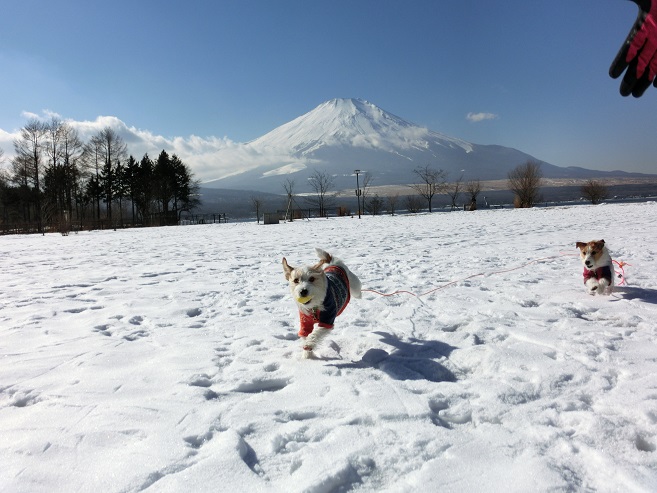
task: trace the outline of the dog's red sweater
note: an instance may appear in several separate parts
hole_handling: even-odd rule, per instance
[[[584,267],[583,275],[584,279],[584,283],[586,283],[588,279],[592,278],[597,280],[601,279],[605,279],[609,282],[610,286],[612,282],[612,275],[610,266],[606,265],[608,266],[603,266],[598,268],[594,270],[590,270]]]
[[[338,266],[332,265],[325,268],[325,272],[327,279],[327,291],[323,303],[323,310],[315,309],[309,313],[302,310],[299,311],[300,317],[300,330],[298,335],[302,337],[307,337],[313,330],[315,324],[325,329],[332,329],[335,318],[343,312],[350,300],[349,281],[345,271]]]

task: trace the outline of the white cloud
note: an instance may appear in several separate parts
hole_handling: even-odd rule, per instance
[[[474,113],[471,112],[466,115],[466,119],[471,122],[480,122],[486,120],[493,120],[498,119],[498,115],[492,113],[488,113],[484,112]]]
[[[256,143],[241,143],[233,141],[226,137],[201,137],[196,135],[167,137],[128,125],[116,116],[99,116],[92,120],[79,121],[65,118],[48,110],[44,110],[39,114],[24,111],[22,115],[27,119],[35,118],[47,122],[54,116],[65,122],[77,131],[83,142],[87,142],[100,131],[106,127],[110,127],[118,133],[127,145],[128,152],[139,161],[146,153],[154,160],[163,149],[170,155],[175,154],[193,171],[195,178],[203,182],[224,178],[262,166],[264,176],[275,175],[285,171],[302,169],[314,162],[308,157],[291,158],[289,149],[273,145],[260,145]],[[353,140],[353,145],[387,150],[390,144],[403,147],[426,147],[429,129],[412,127],[390,136],[390,142],[380,139],[376,133],[358,135]],[[9,163],[14,153],[13,140],[20,138],[20,130],[6,131],[0,128],[0,146],[5,152],[5,166]]]
[[[235,142],[226,137],[202,137],[194,135],[169,138],[127,125],[115,116],[99,116],[94,120],[78,121],[62,118],[52,112],[44,110],[41,115],[25,111],[21,115],[27,119],[34,118],[47,122],[53,116],[60,118],[76,130],[83,142],[88,142],[91,137],[106,127],[114,129],[122,138],[127,145],[128,153],[140,160],[146,152],[154,160],[163,149],[170,155],[175,154],[190,167],[196,178],[203,182],[225,177],[263,165],[279,166],[284,162],[289,162],[289,157],[274,150],[257,149],[247,144]],[[4,149],[5,165],[10,161],[14,154],[13,141],[20,137],[20,129],[13,132],[0,129],[0,148]]]
[[[40,115],[30,112],[24,111],[21,114],[21,116],[27,119],[41,119]]]
[[[61,115],[56,112],[46,109],[44,110],[43,111],[44,115],[50,119],[53,118],[62,119]]]

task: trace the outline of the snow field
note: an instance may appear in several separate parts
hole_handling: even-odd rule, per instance
[[[657,293],[656,203],[520,210],[496,210],[302,221],[277,225],[232,224],[0,238],[0,490],[12,492],[59,491],[252,491],[293,492],[372,491],[654,491],[657,480]],[[403,293],[385,298],[369,291],[348,306],[314,360],[301,360],[297,315],[279,264],[285,255],[292,266],[315,262],[315,245],[339,257],[361,278],[365,290],[431,292],[419,298]],[[612,296],[588,296],[583,285],[574,242],[605,238],[614,259],[626,261],[627,286],[617,287]]]

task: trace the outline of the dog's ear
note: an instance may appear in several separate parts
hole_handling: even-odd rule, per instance
[[[585,246],[586,248],[586,243],[582,242],[576,242],[576,247],[580,249],[580,250],[584,248]]]
[[[604,240],[600,240],[595,242],[596,247],[601,250],[605,246],[605,242]]]
[[[290,279],[291,273],[293,270],[293,268],[287,263],[286,258],[283,258],[282,261],[283,269],[285,274],[285,278],[288,280]]]

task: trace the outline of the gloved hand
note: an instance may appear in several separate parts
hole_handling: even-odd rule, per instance
[[[631,94],[635,97],[640,97],[652,82],[657,88],[657,0],[632,0],[639,6],[639,13],[633,26],[610,68],[609,73],[612,78],[617,78],[627,69],[620,86],[620,93],[624,96]]]

